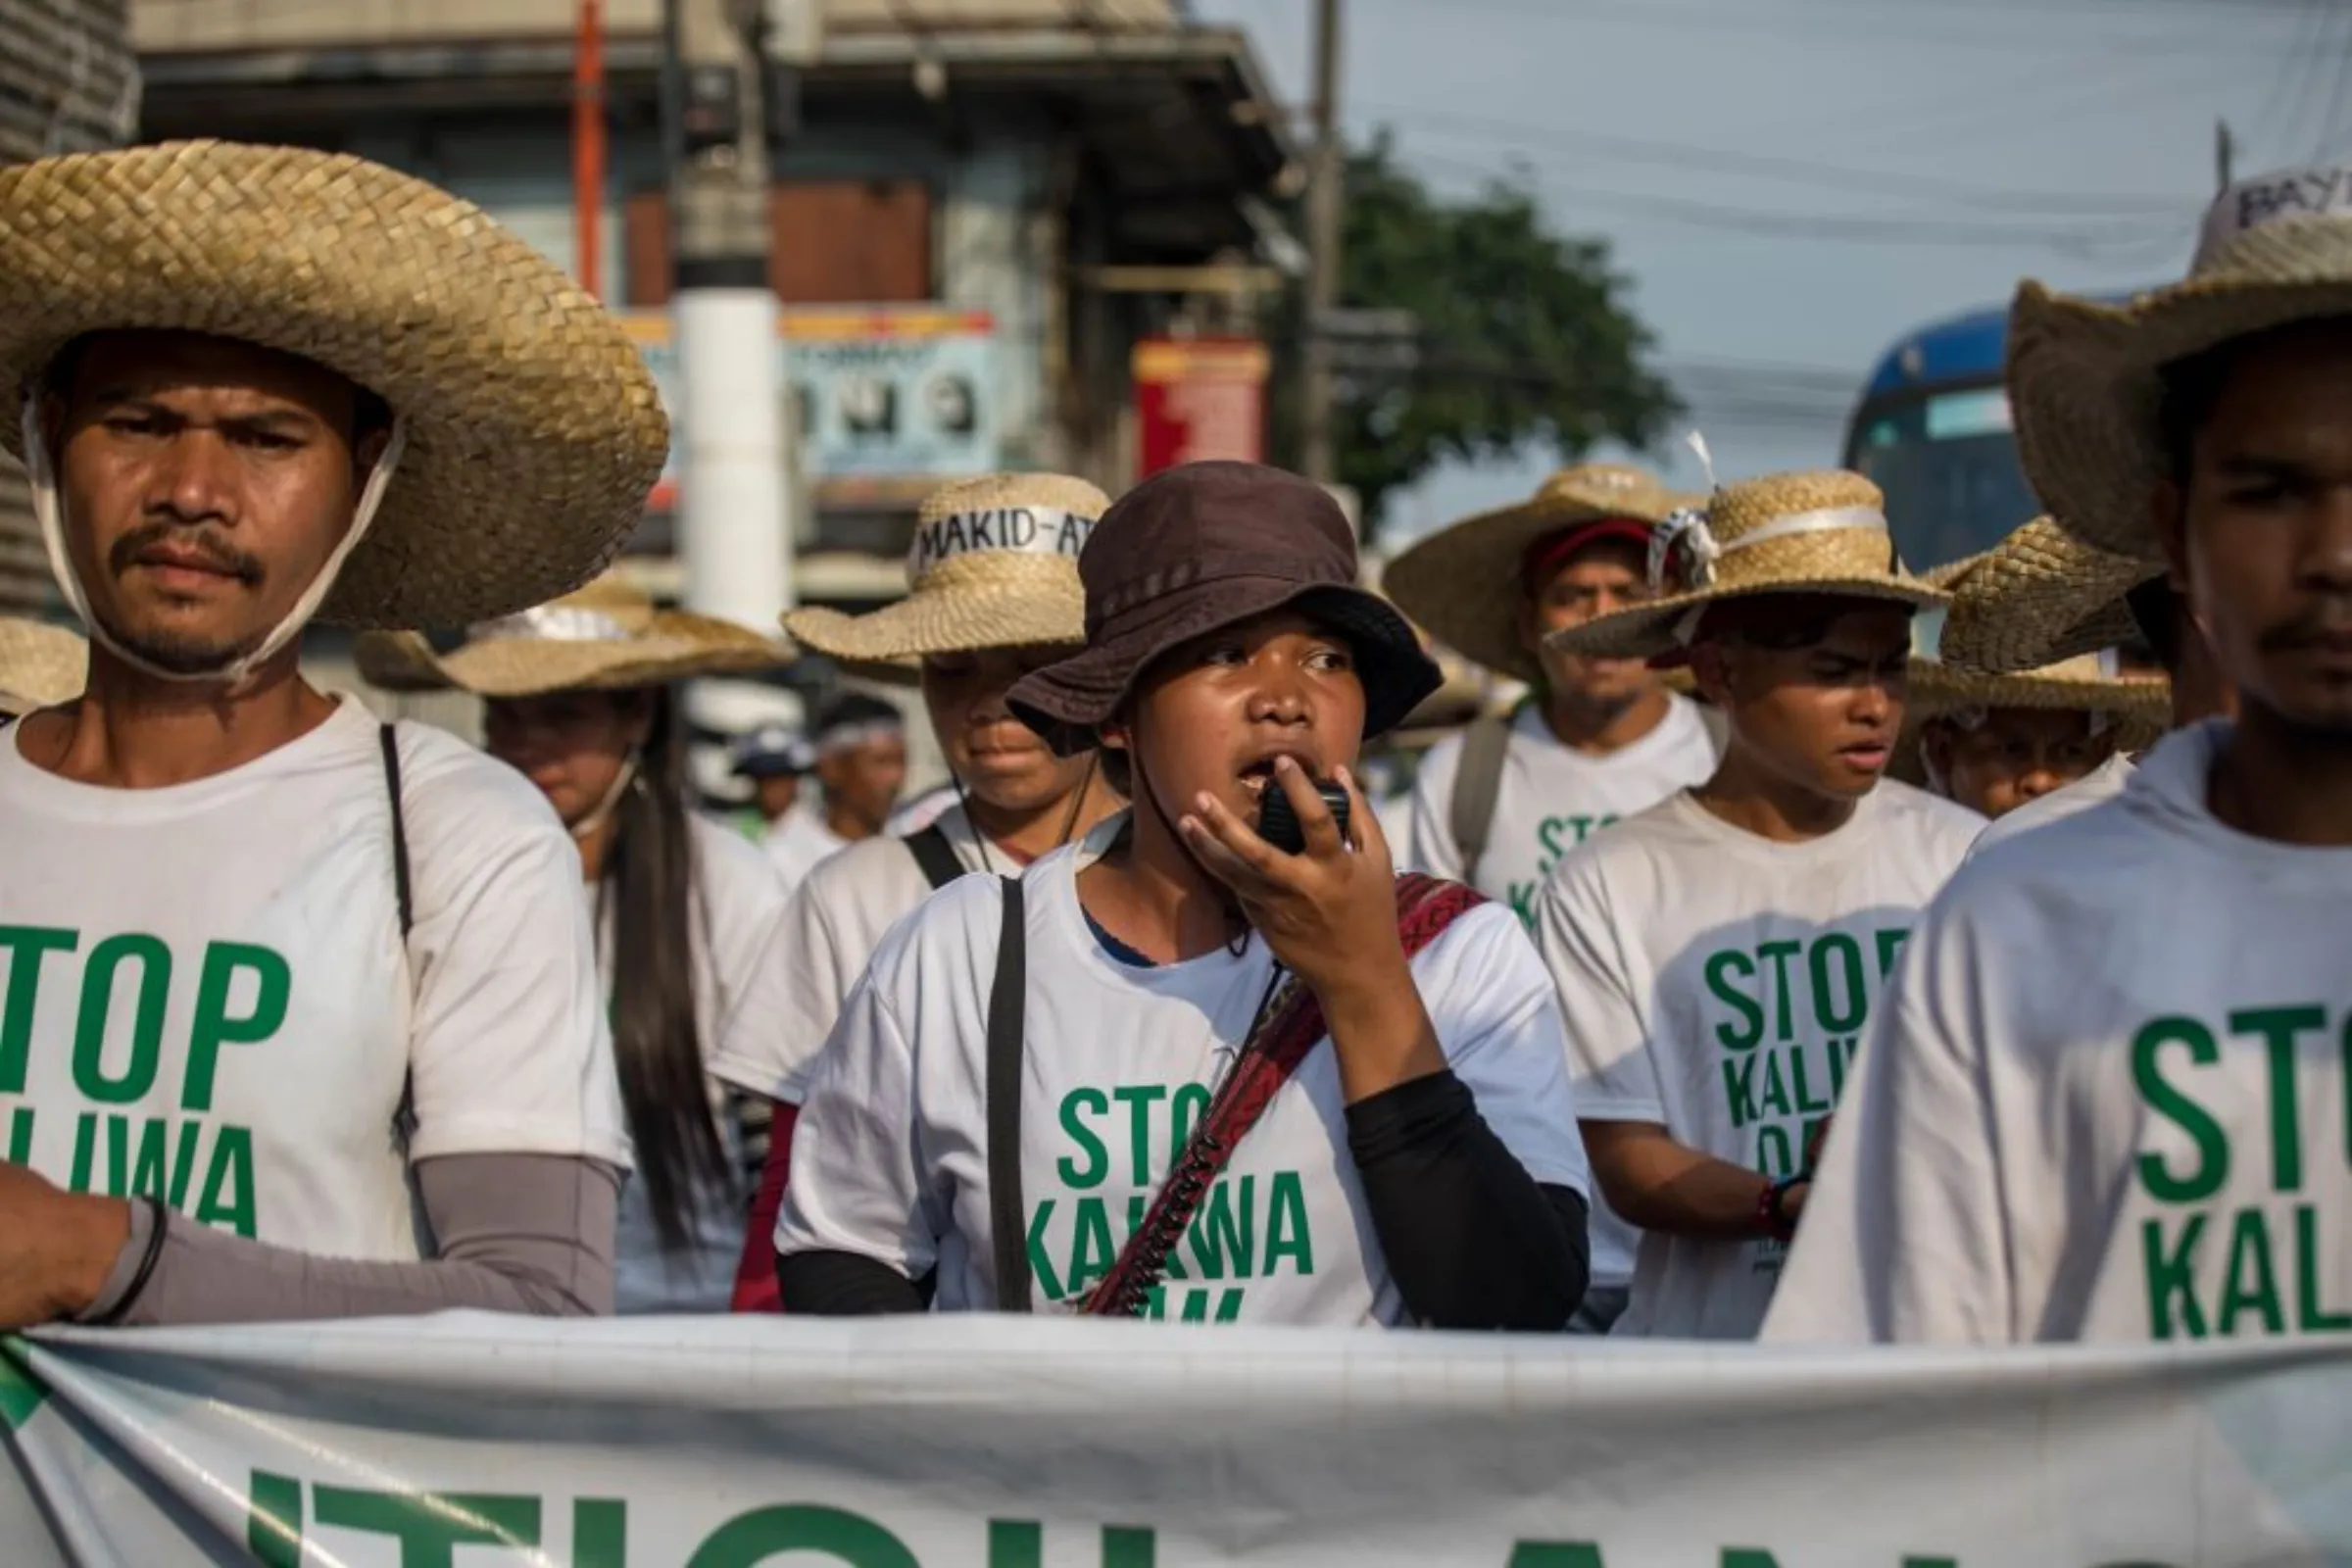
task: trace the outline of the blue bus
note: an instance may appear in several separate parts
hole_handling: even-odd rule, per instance
[[[1902,560],[1917,572],[1986,549],[2041,511],[2019,466],[2002,376],[2007,310],[1985,309],[1935,322],[1909,333],[1881,359],[1864,390],[1849,426],[1844,464],[1881,486]]]
[[[2005,307],[1981,310],[1930,323],[1905,335],[1876,366],[1850,421],[1843,465],[1872,478],[1886,494],[1887,513],[1904,564],[1917,572],[1985,550],[2042,511],[2019,465],[2003,382],[2003,359],[2008,312]],[[2131,295],[2093,296],[2121,304]]]

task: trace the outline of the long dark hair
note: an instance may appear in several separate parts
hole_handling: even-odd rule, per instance
[[[658,688],[617,698],[649,705],[650,725],[633,779],[616,806],[598,889],[600,919],[610,919],[612,972],[611,1021],[618,1076],[640,1180],[644,1181],[662,1247],[671,1253],[688,1248],[698,1193],[729,1191],[735,1179],[710,1101],[697,1013],[693,928],[703,917],[690,819],[685,734],[671,691]]]

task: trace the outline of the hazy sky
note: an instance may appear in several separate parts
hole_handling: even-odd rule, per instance
[[[1406,163],[1441,190],[1466,193],[1521,168],[1560,229],[1607,237],[1724,476],[1836,462],[1854,389],[1896,336],[1932,318],[2005,300],[2024,275],[2072,289],[2126,288],[2179,275],[2215,174],[2214,122],[2230,122],[2243,173],[2352,155],[2352,8],[2327,0],[1344,0],[1344,116],[1351,134],[1391,126]],[[1195,0],[1200,20],[1247,27],[1283,94],[1305,101],[1313,0]],[[1450,470],[1415,490],[1396,515],[1406,533],[1525,494],[1553,464],[1546,453],[1518,464]],[[1692,481],[1696,466],[1677,450],[1676,470]]]

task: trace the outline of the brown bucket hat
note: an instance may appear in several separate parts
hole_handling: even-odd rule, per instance
[[[1321,487],[1282,469],[1223,460],[1179,466],[1144,480],[1112,505],[1097,524],[1078,562],[1086,602],[1086,648],[1022,679],[1007,696],[1014,713],[1065,757],[1095,747],[1098,727],[1114,716],[1142,673],[1156,660],[1192,639],[1280,609],[1296,609],[1348,639],[1353,649],[1366,700],[1365,740],[1392,729],[1444,681],[1400,612],[1358,585],[1354,537],[1339,506]]]

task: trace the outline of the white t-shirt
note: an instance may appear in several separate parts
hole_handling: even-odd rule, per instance
[[[1477,890],[1510,906],[1532,932],[1540,892],[1557,860],[1600,828],[1648,808],[1680,789],[1706,781],[1718,765],[1719,748],[1695,703],[1671,694],[1667,715],[1650,733],[1606,758],[1584,755],[1560,743],[1533,703],[1514,715],[1487,847],[1478,865]],[[1410,865],[1432,875],[1460,880],[1464,864],[1451,828],[1453,791],[1465,739],[1455,735],[1432,749],[1421,768],[1412,797]],[[1598,1200],[1591,1213],[1591,1278],[1596,1287],[1624,1287],[1633,1275],[1640,1232]]]
[[[1768,1335],[1779,1341],[1976,1343],[2184,1341],[2352,1332],[2352,1161],[2347,1158],[2347,1050],[2352,1038],[2352,850],[2297,848],[2241,834],[2216,820],[2205,803],[2209,774],[2228,724],[2217,720],[2170,735],[2139,766],[2122,798],[1978,858],[1955,878],[1910,945],[1808,1204]]]
[[[77,1191],[154,1195],[200,1222],[301,1250],[366,1260],[416,1259],[420,1235],[407,1161],[462,1153],[545,1153],[629,1162],[575,850],[544,800],[522,777],[436,728],[398,728],[416,922],[404,955],[398,922],[391,811],[376,720],[347,697],[318,728],[243,766],[181,786],[131,791],[74,784],[24,761],[14,725],[0,735],[0,1154]],[[414,1092],[415,1132],[406,1156],[394,1133],[405,1085]]]
[[[960,797],[954,782],[932,787],[900,806],[887,820],[885,832],[898,837],[909,837],[934,824],[947,812],[959,807]]]
[[[1513,716],[1493,820],[1474,885],[1479,891],[1512,908],[1532,932],[1543,884],[1558,860],[1600,828],[1652,807],[1678,790],[1707,781],[1716,767],[1719,750],[1695,703],[1671,695],[1667,715],[1648,735],[1606,757],[1588,756],[1559,743],[1533,703]],[[1462,858],[1451,829],[1453,794],[1465,739],[1456,734],[1434,746],[1421,764],[1412,796],[1410,864],[1434,876],[1464,881]]]
[[[776,1237],[780,1251],[840,1250],[874,1258],[911,1278],[938,1268],[937,1305],[944,1310],[989,1309],[996,1299],[986,1168],[985,1034],[1003,906],[998,883],[969,877],[931,899],[888,934],[822,1052],[797,1130],[792,1174]],[[1120,827],[1115,817],[1079,846],[1046,857],[1028,870],[1024,1183],[1037,1293],[1043,1303],[1068,1302],[1105,1271],[1146,1209],[1253,1018],[1274,969],[1263,942],[1149,969],[1114,960],[1089,927],[1075,890],[1075,870]],[[1169,1319],[1326,1325],[1397,1324],[1404,1311],[1361,1201],[1334,1052],[1318,1045],[1239,1148],[1176,1253],[1155,1311]],[[1414,960],[1413,971],[1448,1058],[1489,1125],[1538,1181],[1591,1193],[1567,1087],[1557,1006],[1534,951],[1507,911],[1485,906],[1464,915]]]
[[[1991,822],[1979,837],[1971,852],[1971,858],[1993,846],[2030,831],[2061,821],[2110,801],[2123,793],[2136,768],[2130,755],[2118,751],[2092,772],[2034,801],[2029,802]]]
[[[805,801],[797,803],[771,825],[760,846],[781,877],[786,893],[791,893],[818,865],[848,847],[849,842],[831,830],[821,811]]]
[[[1809,1129],[1835,1105],[1875,999],[1921,911],[1961,860],[1984,820],[1974,812],[1894,781],[1883,781],[1838,831],[1804,844],[1780,844],[1730,825],[1682,793],[1597,837],[1562,862],[1540,903],[1540,938],[1566,1014],[1572,1078],[1580,1114],[1590,1120],[1660,1123],[1682,1145],[1778,1178],[1799,1170]],[[1771,1241],[1715,1241],[1650,1232],[1642,1235],[1629,1308],[1614,1332],[1666,1338],[1743,1339],[1755,1335],[1785,1251]]]
[[[808,1072],[846,999],[887,931],[934,891],[904,840],[886,835],[851,847],[815,869],[790,898],[777,946],[773,1015],[759,1032],[729,1039],[725,1052],[712,1059],[713,1071],[754,1093],[797,1104],[806,1097]],[[966,871],[1013,869],[1009,859],[986,861],[963,809],[957,806],[936,820]]]
[[[711,1082],[713,1111],[728,1136],[731,1163],[736,1152],[723,1084],[762,1093],[759,1085],[742,1083],[726,1064],[763,1054],[781,1026],[790,997],[784,889],[775,868],[760,849],[718,822],[689,816],[696,869],[695,906],[690,931],[698,1034]],[[744,1239],[746,1195],[738,1191],[705,1191],[692,1221],[693,1243],[679,1253],[663,1253],[646,1187],[640,1179],[624,1188],[619,1206],[615,1260],[617,1310],[623,1313],[725,1311]],[[612,992],[609,934],[603,946],[606,996]]]
[[[1374,803],[1373,809],[1390,849],[1393,866],[1399,872],[1424,870],[1412,858],[1412,798],[1409,792],[1387,797]]]

